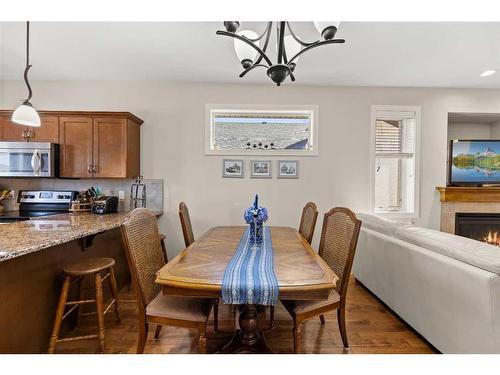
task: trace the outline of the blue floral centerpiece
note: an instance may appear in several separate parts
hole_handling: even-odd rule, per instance
[[[246,223],[250,225],[250,229],[249,234],[251,243],[262,243],[263,239],[263,223],[268,220],[268,212],[266,208],[258,206],[258,196],[256,194],[254,204],[245,211],[244,216]]]

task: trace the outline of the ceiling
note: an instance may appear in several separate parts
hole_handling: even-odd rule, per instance
[[[232,39],[214,34],[216,30],[223,29],[222,23],[204,22],[121,23],[76,22],[72,23],[34,22],[31,26],[31,64],[30,78],[34,80],[133,80],[191,82],[256,83],[272,84],[264,69],[255,69],[242,79],[238,78],[241,69],[234,52]],[[492,88],[500,88],[500,23],[414,23],[346,22],[341,24],[337,37],[346,38],[346,44],[324,46],[301,55],[295,74],[297,81],[293,84],[322,85]],[[25,23],[0,23],[0,78],[7,80],[22,80],[25,61]],[[302,39],[308,41],[318,38],[316,30],[311,22],[293,22],[292,26]],[[249,28],[258,32],[264,29],[266,23],[243,23],[240,30]],[[480,73],[488,69],[498,69],[498,73],[489,77],[480,77]]]

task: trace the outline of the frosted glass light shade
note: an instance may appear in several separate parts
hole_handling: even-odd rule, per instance
[[[36,110],[30,105],[26,104],[22,104],[15,110],[12,116],[12,121],[17,124],[33,127],[38,127],[42,124],[39,116]]]
[[[234,39],[234,45],[235,51],[240,62],[246,60],[250,60],[253,62],[258,52],[253,48],[246,43],[241,41],[237,39]],[[250,30],[244,30],[237,33],[238,35],[243,36],[250,39],[254,39],[258,37],[256,33]],[[256,46],[260,47],[260,41],[255,41],[257,42],[253,42]]]
[[[322,34],[324,30],[331,26],[333,26],[337,29],[339,28],[340,22],[336,21],[328,21],[324,22],[314,22],[314,24],[319,33]]]
[[[302,47],[293,37],[292,35],[287,35],[284,37],[284,41],[287,58],[288,61],[299,52],[301,51]],[[294,63],[297,63],[299,57],[294,60]]]

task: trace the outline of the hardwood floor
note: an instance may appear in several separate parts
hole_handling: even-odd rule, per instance
[[[435,353],[434,349],[401,321],[360,284],[351,279],[347,301],[347,327],[350,346],[349,353],[369,353],[400,354]],[[137,330],[136,307],[133,293],[126,287],[119,294],[122,321],[118,324],[110,313],[106,317],[106,353],[135,353],[137,341]],[[335,313],[329,313],[325,315],[326,323],[323,327],[318,319],[312,319],[303,323],[303,349],[305,353],[320,353],[339,354],[344,352]],[[153,339],[155,326],[151,326],[149,332],[145,353],[197,353],[197,332],[188,329],[164,326],[158,340]],[[275,328],[265,332],[268,345],[277,353],[293,353],[292,320],[282,305],[277,305]],[[219,332],[214,334],[211,317],[208,338],[208,348],[210,352],[215,352],[231,339],[234,324],[230,306],[220,304]],[[56,353],[98,353],[98,340],[61,342],[56,349]],[[80,327],[76,328],[72,334],[89,334],[97,330],[94,316],[89,316],[84,318]]]

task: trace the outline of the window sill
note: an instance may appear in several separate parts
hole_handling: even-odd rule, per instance
[[[214,156],[287,156],[300,157],[319,156],[319,152],[316,150],[306,150],[302,151],[294,150],[205,150],[205,155]]]

